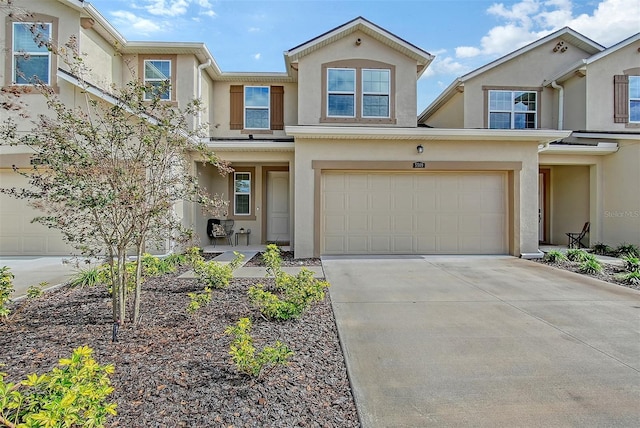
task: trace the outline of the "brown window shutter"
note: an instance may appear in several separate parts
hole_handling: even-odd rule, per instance
[[[629,79],[627,75],[614,75],[614,123],[628,123],[629,115],[628,107],[629,99],[628,100],[629,92]]]
[[[284,130],[284,86],[271,86],[270,90],[271,94],[271,104],[270,108],[271,112],[270,116],[271,128],[273,130]]]
[[[243,85],[230,85],[230,130],[239,130],[243,129],[244,109],[244,92]]]

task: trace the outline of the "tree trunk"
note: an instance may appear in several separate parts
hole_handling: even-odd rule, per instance
[[[122,324],[126,318],[126,314],[127,286],[126,258],[126,249],[119,249],[118,260],[118,279],[120,292],[119,295],[119,320]]]
[[[140,301],[141,297],[142,275],[142,258],[144,243],[138,243],[137,248],[137,264],[136,268],[135,289],[133,320],[132,320],[134,325],[138,325],[140,318]]]

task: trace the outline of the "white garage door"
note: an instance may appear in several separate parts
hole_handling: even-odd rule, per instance
[[[71,249],[64,243],[62,236],[57,230],[53,230],[36,223],[31,223],[32,219],[42,213],[30,207],[25,200],[12,198],[0,193],[0,255],[8,256],[41,255],[66,255],[71,253]],[[11,170],[2,170],[0,174],[0,188],[24,188],[27,183],[26,179]]]
[[[426,173],[325,172],[322,177],[321,254],[504,254],[508,253],[507,240],[507,217],[506,174],[498,172],[451,173],[447,172]]]

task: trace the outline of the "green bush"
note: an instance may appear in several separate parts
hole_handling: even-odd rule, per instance
[[[113,365],[99,365],[92,357],[92,349],[86,346],[75,349],[70,359],[61,359],[58,367],[42,375],[32,374],[19,383],[4,383],[5,373],[0,373],[0,426],[29,428],[60,427],[84,427],[89,428],[104,427],[107,417],[116,414],[116,403],[106,403],[106,399],[113,391],[109,377],[114,371]]]
[[[204,259],[201,253],[200,248],[196,247],[191,247],[186,250],[184,254],[185,262],[188,265],[193,267],[194,265],[204,261]]]
[[[241,263],[244,258],[244,255],[234,251],[235,258],[227,264],[223,264],[215,261],[196,260],[193,265],[193,269],[196,276],[199,280],[205,283],[205,286],[214,289],[222,289],[228,286],[233,276],[233,272]]]
[[[48,282],[44,281],[45,282],[41,282],[37,285],[33,285],[29,287],[28,287],[26,295],[28,299],[35,299],[41,297],[44,293],[44,288],[45,288],[49,285]]]
[[[171,263],[167,262],[166,259],[161,259],[148,253],[144,253],[142,257],[142,273],[143,277],[148,277],[159,276],[168,273],[172,273],[176,271],[176,266]]]
[[[109,280],[110,275],[108,272],[108,265],[105,264],[97,266],[80,270],[73,274],[69,282],[72,287],[92,287],[101,284],[106,284]]]
[[[207,305],[211,302],[212,296],[212,289],[206,286],[204,291],[200,293],[187,293],[190,300],[186,310],[189,315],[194,315],[203,306]]]
[[[275,342],[274,346],[270,347],[266,347],[256,355],[256,350],[253,344],[253,339],[249,332],[252,326],[251,321],[247,318],[241,318],[235,326],[230,326],[225,330],[225,334],[233,336],[234,338],[231,344],[229,353],[238,371],[255,377],[259,377],[265,367],[274,367],[278,365],[286,365],[288,360],[294,353],[285,345],[279,341]]]
[[[613,249],[609,246],[603,243],[598,242],[600,243],[595,243],[592,248],[593,249],[593,253],[600,255],[608,255],[612,253]]]
[[[571,249],[567,250],[566,256],[570,261],[577,262],[581,263],[586,261],[589,260],[589,259],[591,255],[584,250],[582,249]]]
[[[595,258],[590,258],[586,260],[581,263],[579,268],[580,272],[593,275],[602,272],[603,268],[600,262]]]
[[[627,284],[632,285],[640,285],[640,271],[633,271],[625,273],[619,274],[615,277]]]
[[[281,271],[281,267],[282,261],[280,254],[280,248],[275,244],[270,244],[266,246],[266,251],[262,255],[262,260],[266,267],[267,271],[267,276],[271,276],[277,278]]]
[[[616,249],[616,253],[617,253],[619,257],[627,256],[627,255],[635,257],[640,257],[640,249],[636,245],[625,243],[621,243]]]
[[[9,304],[11,294],[14,290],[13,282],[14,276],[9,267],[5,266],[0,267],[0,318],[7,318],[10,313],[10,311],[7,307],[8,302]]]
[[[174,268],[184,265],[187,263],[187,258],[185,254],[173,253],[164,258],[164,262],[166,263]]]
[[[640,258],[630,255],[628,255],[624,257],[623,258],[624,265],[626,270],[630,272],[636,272],[640,271]]]
[[[557,250],[551,250],[544,255],[543,260],[550,263],[556,263],[562,261],[566,261],[567,257],[561,252]]]

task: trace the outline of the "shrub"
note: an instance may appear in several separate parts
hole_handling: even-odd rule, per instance
[[[28,288],[27,291],[26,295],[28,299],[35,299],[41,297],[44,293],[43,289],[48,286],[48,282],[44,281],[46,282],[42,282],[37,285],[33,285]]]
[[[73,350],[71,358],[59,360],[59,367],[42,375],[32,374],[18,384],[4,382],[5,373],[0,373],[0,425],[11,427],[103,427],[108,416],[116,414],[116,403],[106,403],[106,399],[112,392],[109,376],[114,370],[112,365],[99,365],[92,357],[92,349],[86,346]]]
[[[616,253],[617,253],[619,257],[627,256],[627,255],[636,257],[640,257],[640,250],[636,245],[625,243],[621,243],[616,249]]]
[[[0,318],[7,318],[10,312],[10,311],[7,307],[11,295],[14,290],[13,282],[14,276],[9,267],[5,266],[0,267]]]
[[[630,272],[636,272],[640,271],[640,258],[630,255],[628,255],[624,257],[623,258],[624,265],[626,270]]]
[[[557,250],[551,250],[544,255],[543,260],[550,263],[556,263],[562,261],[566,261],[567,257],[561,252]]]
[[[613,249],[609,246],[603,243],[595,243],[592,248],[594,253],[600,255],[607,255],[612,253]]]
[[[603,269],[601,263],[595,258],[589,258],[581,263],[579,268],[580,272],[593,275],[602,272]]]
[[[234,251],[235,258],[227,264],[223,264],[215,261],[211,261],[197,260],[193,265],[193,269],[196,276],[199,280],[205,283],[206,287],[218,289],[226,288],[229,284],[233,276],[233,272],[241,263],[244,258],[243,254]]]
[[[212,289],[206,286],[204,292],[200,293],[187,293],[190,300],[186,310],[189,315],[193,315],[203,306],[207,305],[211,302],[212,294]]]
[[[142,275],[145,277],[150,277],[157,276],[169,273],[175,272],[176,268],[173,264],[166,262],[166,260],[157,257],[147,253],[142,255]]]
[[[567,249],[566,257],[571,261],[575,262],[579,262],[581,263],[586,261],[589,260],[589,256],[593,256],[582,249],[569,249],[568,251]]]
[[[106,284],[110,276],[107,265],[100,265],[93,267],[80,270],[73,275],[68,283],[73,287],[92,287],[101,284]]]
[[[187,263],[187,258],[185,254],[173,253],[164,258],[164,262],[166,263],[174,268],[184,265]]]
[[[626,273],[618,274],[616,277],[617,279],[622,281],[627,284],[632,285],[640,285],[640,271],[632,271]]]
[[[270,244],[266,246],[266,251],[262,255],[262,260],[266,267],[268,276],[276,277],[280,274],[282,261],[280,254],[280,248],[275,244]]]
[[[198,263],[203,262],[204,262],[204,258],[203,258],[199,247],[190,247],[185,251],[184,255],[185,259],[185,263],[193,267],[194,266]]]
[[[279,341],[275,342],[274,346],[270,347],[266,347],[256,355],[256,350],[253,344],[253,339],[249,332],[252,326],[251,321],[247,318],[241,318],[235,326],[230,326],[225,330],[225,334],[233,336],[234,338],[231,344],[229,353],[238,371],[255,377],[259,377],[265,367],[280,365],[286,365],[288,360],[294,353],[285,345]]]

